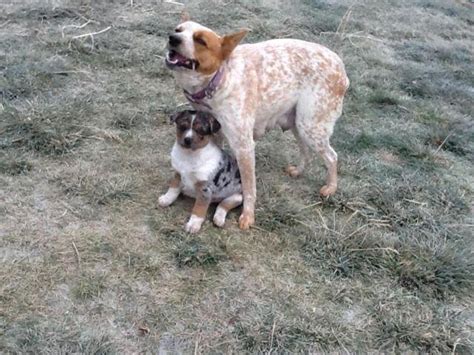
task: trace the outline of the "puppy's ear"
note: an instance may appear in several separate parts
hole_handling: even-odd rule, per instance
[[[246,35],[249,31],[248,29],[243,29],[240,31],[229,35],[225,35],[222,39],[221,46],[221,51],[222,57],[224,60],[228,58],[231,53]]]
[[[221,126],[219,122],[212,116],[210,116],[210,123],[211,133],[214,134],[218,132],[221,128]]]
[[[185,10],[183,10],[180,16],[180,18],[181,22],[185,22],[190,21],[190,17],[189,13]]]
[[[177,119],[183,114],[183,111],[179,111],[181,112],[177,112],[171,115],[170,115],[169,119],[169,123],[171,124],[175,124]]]

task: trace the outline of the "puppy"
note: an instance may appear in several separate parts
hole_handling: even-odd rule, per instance
[[[342,113],[343,101],[349,83],[342,60],[333,52],[319,44],[293,39],[280,39],[251,44],[239,44],[246,34],[245,30],[221,37],[209,28],[184,18],[169,37],[166,65],[173,71],[177,82],[194,108],[212,113],[222,127],[222,131],[237,159],[242,177],[244,208],[239,220],[241,229],[248,229],[254,222],[254,209],[256,197],[255,158],[255,140],[274,127],[292,131],[300,148],[301,160],[296,166],[288,165],[287,172],[295,178],[302,173],[308,161],[317,153],[322,157],[327,169],[326,184],[319,190],[322,197],[334,194],[337,188],[337,155],[329,143],[335,123]]]
[[[191,216],[185,227],[186,232],[198,233],[204,221],[210,202],[219,202],[213,220],[215,224],[220,227],[224,226],[227,213],[242,203],[241,184],[241,178],[236,159],[215,144],[212,137],[222,126],[208,113],[187,110],[177,113],[170,118],[176,125],[176,140],[171,153],[171,161],[175,174],[170,183],[168,191],[159,198],[159,206],[164,207],[171,205],[181,193],[196,199]]]

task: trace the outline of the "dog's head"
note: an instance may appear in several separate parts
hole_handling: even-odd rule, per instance
[[[244,30],[228,35],[221,37],[211,30],[195,22],[189,21],[189,17],[186,16],[183,20],[174,30],[169,36],[168,47],[168,52],[166,56],[166,63],[168,67],[173,70],[191,70],[196,71],[205,75],[209,75],[217,71],[224,60],[226,60],[248,31]]]
[[[185,111],[177,112],[170,117],[171,122],[176,124],[177,143],[182,147],[187,149],[196,150],[205,147],[209,142],[212,135],[218,132],[221,127],[217,120],[209,113],[198,111],[187,110]]]

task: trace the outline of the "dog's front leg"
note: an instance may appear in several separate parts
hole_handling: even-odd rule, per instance
[[[173,178],[170,180],[169,187],[168,191],[163,195],[159,197],[159,205],[162,207],[167,207],[169,206],[177,199],[181,192],[181,179],[180,174],[176,172]]]
[[[186,232],[193,233],[198,233],[205,219],[207,212],[209,206],[211,201],[211,191],[207,185],[208,185],[207,181],[200,181],[195,184],[196,198],[194,206],[192,212],[192,214],[185,227]]]
[[[250,135],[246,140],[236,144],[229,142],[232,149],[235,153],[241,175],[243,195],[243,211],[239,219],[239,227],[245,230],[250,228],[255,222],[255,216],[256,188],[255,165],[255,144],[252,136]]]

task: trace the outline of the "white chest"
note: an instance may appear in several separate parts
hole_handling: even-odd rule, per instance
[[[194,151],[182,148],[179,144],[175,143],[171,153],[171,161],[173,168],[180,174],[183,193],[188,196],[195,197],[195,183],[202,181],[208,181],[217,168],[221,159],[221,152],[219,148],[212,143],[207,144],[204,148]]]

